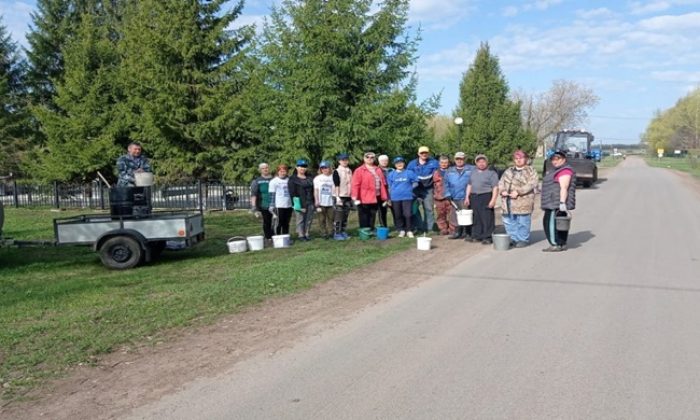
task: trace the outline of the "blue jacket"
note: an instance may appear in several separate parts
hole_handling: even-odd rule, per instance
[[[413,189],[418,180],[416,174],[412,171],[407,169],[400,171],[396,170],[388,174],[389,197],[393,201],[413,200]]]
[[[454,200],[464,200],[466,196],[466,189],[470,179],[472,172],[475,168],[473,165],[465,165],[461,171],[458,171],[456,167],[452,166],[446,171],[445,182],[445,197]]]
[[[433,175],[436,170],[439,169],[439,161],[432,157],[427,160],[425,164],[419,164],[419,159],[417,158],[408,163],[406,169],[414,172],[418,178],[419,185],[417,189],[425,191],[433,188]]]

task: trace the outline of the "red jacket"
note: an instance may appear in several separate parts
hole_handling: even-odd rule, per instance
[[[359,200],[363,204],[373,204],[377,203],[377,199],[374,176],[366,165],[362,165],[353,172],[352,180],[351,195],[353,200]],[[383,172],[378,166],[373,169],[381,181],[380,190],[380,199],[385,202],[388,198],[386,180],[385,178]]]

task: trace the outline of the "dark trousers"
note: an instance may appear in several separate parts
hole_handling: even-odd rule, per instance
[[[260,211],[262,215],[262,223],[263,231],[265,239],[271,239],[274,233],[273,231],[272,222],[273,216],[271,212],[267,209],[262,209],[258,211]]]
[[[358,206],[359,228],[374,228],[376,219],[376,214],[380,207],[380,201],[378,197],[377,203],[369,204],[361,204]]]
[[[334,206],[334,233],[336,234],[345,233],[347,227],[347,223],[349,215],[352,202],[350,197],[340,197],[343,204]]]
[[[392,203],[396,228],[399,231],[412,231],[413,228],[412,221],[413,216],[412,211],[412,207],[413,205],[412,200],[402,200],[400,201],[393,201]]]
[[[289,234],[289,227],[293,210],[292,208],[277,208],[276,210],[278,218],[277,223],[277,227],[276,225],[275,231],[277,235],[284,234]]]
[[[550,244],[554,246],[558,245],[561,246],[568,244],[567,243],[569,231],[561,231],[556,229],[556,221],[555,217],[558,210],[544,210],[543,223],[544,231],[547,239]]]
[[[473,215],[472,236],[473,239],[480,240],[490,239],[495,229],[495,216],[494,209],[487,206],[491,200],[492,194],[490,191],[489,193],[477,194],[470,194],[470,206],[474,213]]]

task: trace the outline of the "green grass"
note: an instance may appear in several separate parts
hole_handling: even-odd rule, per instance
[[[683,158],[667,157],[660,158],[656,157],[647,157],[646,161],[650,166],[654,167],[667,168],[687,172],[697,177],[700,177],[700,158],[688,156]]]
[[[411,241],[390,240],[385,242],[352,240],[344,242],[318,240],[296,244],[288,249],[268,249],[256,253],[228,254],[224,240],[232,236],[256,234],[260,231],[259,223],[246,212],[211,213],[205,217],[207,240],[192,250],[164,253],[157,262],[127,271],[111,271],[102,266],[96,253],[86,247],[0,249],[0,385],[3,398],[15,398],[48,378],[59,376],[68,368],[79,363],[92,363],[99,355],[122,348],[165,339],[174,329],[213,322],[221,316],[261,302],[270,297],[295,293],[357,267],[371,263],[411,247]],[[69,212],[56,213],[46,210],[6,209],[5,236],[17,239],[52,239],[52,218],[78,214]]]

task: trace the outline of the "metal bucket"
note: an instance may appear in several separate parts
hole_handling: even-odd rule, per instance
[[[140,187],[151,187],[154,183],[154,177],[153,173],[149,172],[134,172],[135,186]]]
[[[509,235],[504,233],[492,233],[492,238],[494,249],[501,251],[505,251],[510,249],[510,244],[511,240]]]
[[[569,231],[572,217],[570,212],[557,212],[557,215],[555,217],[555,226],[557,231]]]
[[[227,244],[229,253],[239,253],[247,251],[247,245],[245,237],[233,237],[228,239]]]

